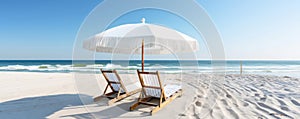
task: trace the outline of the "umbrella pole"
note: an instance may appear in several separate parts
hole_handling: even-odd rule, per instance
[[[144,40],[142,40],[142,55],[141,53],[142,61],[142,71],[144,71]]]

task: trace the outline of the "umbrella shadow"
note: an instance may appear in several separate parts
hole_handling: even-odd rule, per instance
[[[33,118],[35,119],[46,118],[52,114],[66,107],[68,107],[81,106],[82,104],[79,98],[79,96],[84,97],[90,97],[90,96],[79,94],[81,95],[75,94],[59,94],[57,95],[42,96],[23,98],[4,102],[0,103],[0,117],[2,118],[9,119],[16,118],[14,119],[25,118]]]
[[[140,118],[150,116],[150,114],[149,112],[145,112],[136,110],[134,110],[139,112],[137,113],[129,114],[127,114],[132,112],[129,109],[132,104],[136,102],[134,101],[131,102],[122,102],[118,104],[116,104],[112,106],[110,106],[100,111],[92,112],[91,111],[92,115],[89,113],[85,113],[70,115],[60,116],[63,117],[70,117],[78,119],[84,119],[97,118],[102,119],[119,118]],[[98,105],[94,107],[101,106],[108,106],[106,105]]]

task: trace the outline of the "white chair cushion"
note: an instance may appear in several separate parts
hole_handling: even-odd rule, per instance
[[[135,82],[135,83],[127,85],[125,85],[126,90],[129,92],[133,91],[137,89],[140,89],[141,87],[141,86],[140,82]]]
[[[118,78],[115,73],[105,73],[106,78],[107,77],[109,81],[118,82],[119,82]]]
[[[143,81],[146,86],[154,86],[159,87],[160,86],[158,77],[156,76],[158,75],[150,74],[141,74],[142,78],[143,76]]]
[[[154,97],[160,98],[161,92],[161,90],[160,89],[148,88],[144,88],[146,92],[146,95]]]
[[[165,95],[166,97],[170,97],[172,95],[176,92],[180,90],[181,89],[183,88],[179,85],[166,85],[164,88]],[[146,93],[148,96],[152,96],[155,97],[160,98],[161,93],[160,89],[146,88],[145,89]]]
[[[165,87],[164,85],[164,90],[166,97],[169,97],[173,94],[183,88],[179,85],[166,85]]]

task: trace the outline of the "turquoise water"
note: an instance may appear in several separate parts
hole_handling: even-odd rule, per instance
[[[109,60],[99,60],[91,62],[83,61],[76,61],[76,65],[72,65],[72,60],[0,60],[0,71],[7,71],[30,72],[79,72],[86,72],[99,71],[100,68],[108,69],[127,70],[132,70],[141,69],[141,63],[137,60],[129,61],[115,61],[113,62]],[[300,77],[300,61],[258,61],[243,61],[243,73],[248,74],[278,75],[282,76],[285,75],[289,76]],[[188,72],[211,73],[213,68],[210,60],[188,61],[184,61],[184,63],[180,65],[179,61],[171,60],[145,60],[145,70],[158,70],[167,73]],[[239,73],[240,69],[240,61],[231,61],[226,61],[226,73]],[[195,62],[199,64],[195,66]]]

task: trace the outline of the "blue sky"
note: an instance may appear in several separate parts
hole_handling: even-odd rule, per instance
[[[287,1],[281,0],[245,0],[241,1],[233,0],[226,1],[208,0],[198,0],[197,2],[205,9],[215,24],[222,37],[227,59],[289,59],[291,60],[300,59],[300,1],[296,0],[291,0]],[[95,6],[102,2],[98,0],[28,0],[24,1],[20,0],[1,0],[0,5],[0,59],[71,59],[72,55],[73,45],[77,32],[84,19]],[[111,24],[111,27],[126,23],[134,23],[140,21],[141,16],[146,17],[148,23],[158,24],[175,29],[199,39],[201,48],[198,54],[199,59],[207,59],[209,55],[201,38],[193,28],[192,26],[178,16],[161,11],[153,10],[149,10],[135,11],[124,15]],[[108,59],[109,55],[103,56]]]

